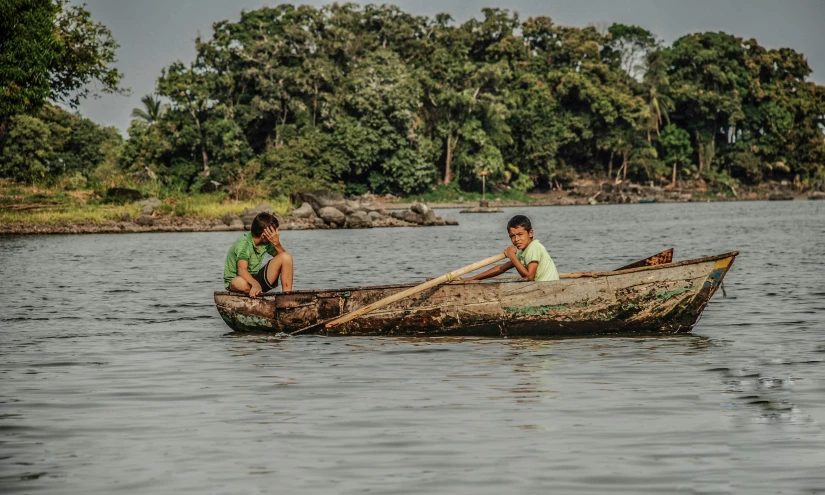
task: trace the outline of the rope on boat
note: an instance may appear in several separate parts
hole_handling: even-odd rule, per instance
[[[453,279],[453,277],[452,272],[450,272],[445,275],[446,279],[446,283],[450,284]]]
[[[723,296],[723,297],[727,298],[727,294],[724,286],[724,282],[723,280],[720,284],[721,290],[722,288]]]

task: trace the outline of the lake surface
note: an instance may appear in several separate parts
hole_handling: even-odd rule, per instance
[[[459,227],[283,232],[283,242],[296,258],[296,289],[421,281],[498,253],[508,245],[504,224],[515,213],[527,214],[561,272],[615,268],[673,246],[678,260],[736,250],[742,251],[725,279],[726,297],[717,292],[691,336],[672,338],[609,338],[551,341],[509,340],[416,340],[304,336],[282,339],[267,335],[232,335],[215,310],[211,293],[222,288],[223,257],[238,233],[142,234],[0,238],[0,492],[51,494],[464,493],[825,493],[825,201],[514,208],[490,215],[459,215],[458,210],[439,210],[438,215],[459,219]]]

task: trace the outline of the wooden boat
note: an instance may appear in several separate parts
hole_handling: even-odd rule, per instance
[[[457,281],[432,288],[329,330],[323,329],[323,334],[389,336],[476,336],[554,338],[582,336],[671,334],[689,332],[719,286],[738,253],[734,252],[672,263],[672,249],[669,255],[665,252],[614,271],[562,274],[561,280],[549,282],[493,279],[481,281]],[[236,331],[292,332],[312,324],[341,315],[411,287],[416,284],[399,284],[379,286],[321,290],[304,290],[258,296],[255,300],[239,293],[216,292],[214,298],[219,312],[227,324]]]

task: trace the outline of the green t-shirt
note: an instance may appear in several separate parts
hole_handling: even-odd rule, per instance
[[[264,258],[266,254],[275,255],[277,251],[273,245],[269,243],[259,245],[256,249],[251,232],[247,232],[233,243],[226,257],[224,269],[224,279],[225,287],[228,289],[232,279],[238,276],[237,264],[239,260],[246,260],[248,263],[248,270],[250,274],[257,274],[262,267]]]
[[[559,274],[553,261],[546,249],[539,241],[534,239],[530,243],[524,250],[517,253],[517,258],[526,268],[530,262],[537,261],[538,265],[534,281],[548,281],[559,280]]]

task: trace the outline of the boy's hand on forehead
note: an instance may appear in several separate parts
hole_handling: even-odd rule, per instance
[[[272,243],[270,244],[277,245],[279,242],[279,232],[277,228],[273,226],[268,226],[264,231],[262,235],[262,239],[267,242]]]

